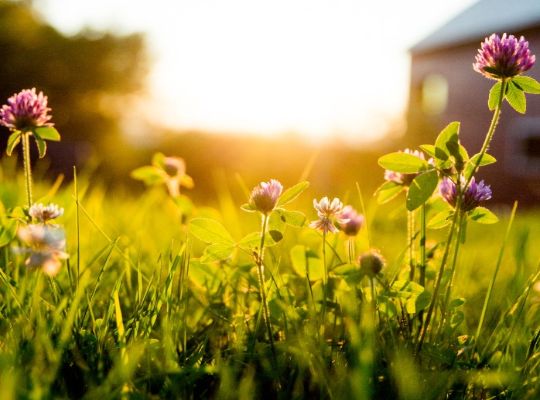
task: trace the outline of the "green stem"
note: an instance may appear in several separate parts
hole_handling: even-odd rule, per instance
[[[457,264],[457,260],[461,241],[461,236],[463,232],[464,224],[464,219],[465,215],[462,211],[458,211],[459,216],[458,217],[457,235],[456,242],[454,249],[450,276],[446,292],[441,311],[442,318],[439,327],[439,332],[441,331],[445,323],[447,316],[447,309],[453,287],[453,283]]]
[[[22,140],[23,160],[25,177],[26,185],[26,192],[28,207],[31,207],[33,203],[32,196],[32,178],[31,167],[30,150],[30,146],[29,139],[30,133],[22,133]]]
[[[472,178],[478,169],[482,161],[482,160],[488,149],[499,121],[503,102],[505,96],[505,92],[507,87],[507,82],[504,78],[501,82],[501,89],[497,103],[492,118],[490,125],[483,144],[479,154],[480,154],[476,162],[474,167],[471,171],[470,175],[466,177],[466,185],[464,185],[464,190],[468,185]]]
[[[414,281],[415,271],[414,247],[414,230],[415,232],[414,225],[415,225],[414,218],[414,211],[407,211],[407,221],[408,239],[409,261],[409,265],[410,271],[409,278],[411,282]]]
[[[325,230],[323,230],[323,243],[322,248],[323,266],[324,270],[323,289],[323,300],[321,313],[322,315],[322,327],[323,336],[325,330],[326,308],[327,287],[328,283],[328,270],[326,258],[326,239],[327,235]]]
[[[264,214],[263,219],[261,233],[260,247],[259,254],[257,258],[257,262],[259,282],[260,294],[261,300],[263,307],[263,314],[271,348],[272,354],[275,361],[276,359],[276,355],[274,345],[272,332],[268,309],[264,275],[264,263],[263,265],[264,254],[265,238],[268,222],[268,214]]]
[[[351,265],[354,261],[355,250],[355,246],[354,237],[349,237],[348,242],[348,250],[349,262]]]
[[[426,260],[426,207],[425,203],[421,206],[420,215],[420,240],[419,245],[420,255],[419,274],[420,272],[419,281],[420,285],[425,287]]]
[[[432,318],[435,307],[437,302],[443,274],[448,257],[451,243],[452,242],[458,221],[458,212],[456,211],[454,214],[448,236],[444,252],[439,271],[437,276],[431,301],[428,310],[425,321],[420,332],[420,337],[417,344],[416,353],[418,357],[420,352],[430,323]],[[459,209],[461,205],[461,197],[458,196],[456,207],[456,210]]]

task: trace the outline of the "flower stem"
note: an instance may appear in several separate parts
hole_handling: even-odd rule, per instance
[[[421,328],[420,335],[417,345],[416,352],[417,358],[421,350],[427,331],[432,318],[437,301],[443,275],[450,250],[451,242],[453,241],[454,235],[458,221],[458,212],[456,211],[453,217],[446,244],[445,249],[438,274],[436,280],[432,297],[426,316],[425,322]],[[456,210],[459,209],[461,205],[461,197],[458,196],[456,204]]]
[[[32,196],[32,180],[31,165],[30,152],[29,139],[30,133],[22,133],[22,143],[23,157],[24,169],[26,185],[26,192],[28,207],[31,207],[33,203]]]
[[[355,244],[353,236],[348,239],[348,250],[349,262],[351,265],[354,261],[355,249]]]
[[[503,79],[501,81],[501,89],[497,103],[492,118],[490,125],[483,144],[479,154],[480,154],[476,162],[474,167],[471,171],[469,176],[466,176],[466,183],[464,186],[464,190],[466,189],[472,178],[478,169],[481,164],[482,160],[488,149],[499,121],[503,102],[507,86],[508,85],[507,80]]]
[[[323,243],[322,248],[323,266],[324,270],[323,287],[323,298],[321,314],[322,314],[322,329],[324,334],[325,329],[326,309],[327,305],[326,303],[328,280],[328,270],[326,258],[326,235],[327,237],[326,231],[323,231]]]
[[[272,332],[268,309],[264,275],[264,267],[263,263],[264,255],[265,238],[268,222],[268,214],[264,214],[263,217],[261,233],[260,248],[259,254],[257,258],[257,262],[259,282],[260,295],[263,308],[263,314],[271,348],[272,354],[275,361],[276,359],[276,355],[274,345]]]
[[[419,248],[420,254],[419,275],[419,284],[425,287],[426,262],[426,204],[424,203],[421,208],[420,213],[420,237]]]
[[[459,215],[458,219],[456,244],[455,244],[453,256],[449,281],[447,285],[447,289],[441,310],[441,315],[442,315],[439,327],[439,333],[444,326],[447,316],[447,309],[453,287],[454,280],[461,239],[464,227],[464,218],[465,216],[463,212],[457,211]]]
[[[408,238],[409,260],[409,265],[410,271],[409,278],[411,282],[414,281],[415,271],[414,243],[415,230],[414,211],[407,211],[407,222]]]

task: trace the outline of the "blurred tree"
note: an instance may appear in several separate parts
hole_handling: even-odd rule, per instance
[[[97,155],[100,161],[107,162],[105,155],[121,143],[121,118],[131,97],[141,92],[148,65],[148,60],[143,36],[139,33],[123,36],[85,30],[74,36],[65,36],[43,21],[33,10],[29,1],[14,1],[0,0],[0,52],[2,59],[0,66],[0,102],[4,103],[8,97],[22,89],[35,87],[48,95],[54,122],[62,136],[62,142],[51,145],[49,151],[53,169],[57,171],[69,171],[73,164],[79,163],[91,154]],[[1,137],[5,147],[7,132]]]

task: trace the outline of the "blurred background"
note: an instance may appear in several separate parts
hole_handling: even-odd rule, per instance
[[[483,38],[493,32],[525,34],[533,51],[540,50],[540,3],[536,0],[522,0],[510,6],[503,0],[460,0],[440,3],[424,0],[401,2],[318,1],[178,0],[131,1],[123,0],[50,0],[16,1],[0,0],[0,99],[4,99],[23,88],[35,87],[48,95],[54,121],[63,141],[50,144],[46,161],[39,162],[54,175],[64,173],[69,179],[73,165],[90,169],[108,186],[142,190],[142,185],[128,178],[130,170],[149,163],[154,151],[183,157],[196,185],[190,196],[201,200],[213,195],[220,177],[240,177],[249,186],[274,177],[289,185],[302,177],[310,180],[317,193],[338,195],[358,182],[365,193],[371,193],[382,181],[383,172],[375,162],[383,153],[434,141],[439,130],[454,119],[462,121],[462,141],[477,152],[491,116],[485,104],[491,82],[471,70],[476,50]],[[540,102],[529,98],[527,117],[520,119],[507,107],[492,150],[501,163],[486,169],[485,178],[494,186],[496,200],[503,202],[518,198],[533,205],[540,195]],[[531,75],[540,78],[536,66]],[[7,129],[1,137],[5,147]]]

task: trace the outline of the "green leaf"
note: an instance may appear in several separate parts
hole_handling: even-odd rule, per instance
[[[191,215],[195,207],[193,203],[190,198],[184,195],[179,195],[173,199],[179,210],[182,214],[187,215]]]
[[[215,220],[206,218],[197,218],[192,220],[189,225],[191,234],[202,241],[208,243],[234,244],[234,241],[232,237],[222,224]]]
[[[158,152],[154,154],[152,158],[152,165],[159,168],[164,169],[165,167],[165,161],[166,157],[163,153],[159,152]]]
[[[512,83],[513,82],[519,86],[525,93],[536,94],[540,94],[540,82],[536,81],[537,80],[533,78],[528,76],[517,76],[513,78],[512,79]]]
[[[428,228],[433,229],[441,229],[449,225],[451,222],[453,215],[454,212],[451,208],[450,210],[446,210],[439,212],[432,217],[429,221],[427,225]]]
[[[0,227],[0,247],[2,247],[8,245],[14,239],[16,235],[17,221],[13,219],[14,220],[8,220],[1,226]]]
[[[428,300],[426,306],[426,298],[419,298],[425,290],[422,286],[414,282],[406,280],[397,280],[392,284],[391,288],[394,292],[395,297],[396,297],[405,303],[408,313],[415,313],[421,310],[417,308],[417,304],[424,308],[430,304]]]
[[[508,89],[506,95],[506,99],[507,101],[513,109],[522,114],[526,113],[526,100],[525,93],[513,84],[513,82],[511,82],[507,85]]]
[[[469,177],[471,173],[472,174],[474,168],[480,156],[480,152],[471,157],[467,164],[465,171],[465,176]],[[484,166],[492,164],[496,162],[497,160],[491,155],[487,153],[485,153],[479,165],[480,166]]]
[[[38,150],[39,158],[43,158],[46,154],[47,146],[46,142],[40,137],[36,135],[35,136],[35,140]]]
[[[21,137],[22,133],[19,131],[14,131],[9,137],[7,143],[6,154],[10,157],[14,149],[19,143],[21,141]]]
[[[163,171],[153,166],[143,166],[132,171],[130,176],[134,179],[143,181],[147,185],[151,185],[160,184],[166,181],[166,177]]]
[[[44,126],[42,127],[38,127],[33,129],[32,133],[36,136],[40,136],[39,137],[44,140],[55,141],[60,141],[61,137],[57,129],[52,126]]]
[[[210,290],[217,288],[222,281],[223,283],[224,275],[223,268],[213,263],[205,263],[198,259],[191,259],[189,265],[189,277],[192,282],[196,285],[203,288]]]
[[[255,207],[251,204],[249,203],[245,203],[240,207],[243,211],[250,212],[256,212],[256,211]]]
[[[422,292],[416,297],[415,302],[415,312],[418,312],[425,309],[430,305],[431,301],[431,294],[427,291],[425,290]]]
[[[490,111],[494,111],[498,104],[501,93],[501,85],[502,85],[500,81],[499,81],[493,85],[489,92],[488,103],[488,107]]]
[[[428,163],[420,158],[414,155],[403,152],[394,152],[383,156],[378,159],[378,164],[382,167],[389,170],[396,172],[405,173],[417,173],[428,168]]]
[[[355,285],[361,281],[364,276],[364,274],[361,270],[357,264],[344,264],[334,268],[332,271],[333,275],[335,275],[343,277],[347,283]]]
[[[235,249],[235,245],[230,243],[213,243],[205,248],[201,262],[219,261],[229,259],[232,255]]]
[[[251,252],[260,248],[261,235],[260,232],[252,232],[241,239],[238,243],[238,247],[246,251]],[[269,232],[267,232],[265,236],[265,247],[270,247],[276,245],[277,243]],[[276,235],[274,232],[274,237]],[[271,231],[276,232],[278,231]]]
[[[303,192],[309,187],[309,182],[303,181],[299,183],[284,191],[277,202],[277,206],[282,206],[289,203],[293,201]]]
[[[437,138],[435,143],[435,147],[441,151],[449,155],[452,154],[448,146],[449,142],[452,147],[452,143],[457,144],[459,143],[459,136],[460,122],[454,121],[447,125],[439,134]]]
[[[431,196],[437,187],[438,181],[438,175],[436,170],[432,170],[421,174],[414,178],[409,187],[407,195],[406,204],[408,210],[412,211],[424,204]]]
[[[291,249],[290,254],[292,266],[294,270],[299,276],[306,277],[306,268],[307,270],[311,281],[319,280],[323,279],[324,275],[324,266],[322,260],[318,258],[311,256],[311,252],[306,250],[305,246],[300,245],[296,245]]]
[[[394,198],[400,193],[404,190],[404,186],[398,184],[394,182],[384,182],[376,191],[375,194],[377,197],[377,201],[380,205],[388,202]]]
[[[433,145],[429,145],[425,144],[427,145],[421,145],[420,148],[427,154],[437,160],[444,161],[448,160],[448,154],[442,150],[438,148]]]
[[[473,221],[482,224],[494,224],[499,221],[498,217],[492,212],[486,208],[482,207],[477,207],[469,213],[469,218]]]
[[[274,211],[272,216],[275,215],[284,223],[291,226],[297,227],[301,227],[305,224],[306,219],[305,215],[301,212],[297,211],[290,211],[283,209],[279,208]]]

